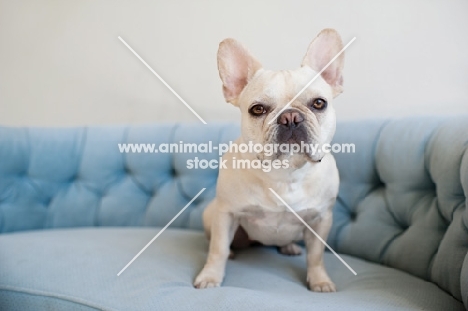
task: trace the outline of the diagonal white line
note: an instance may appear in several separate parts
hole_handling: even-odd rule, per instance
[[[187,208],[188,208],[199,195],[206,190],[206,188],[202,188],[198,194],[189,202],[187,204],[167,225],[159,231],[155,237],[136,255],[133,258],[117,275],[118,276],[119,276],[137,259],[154,241],[169,227],[171,223],[177,219],[185,210]]]
[[[286,109],[291,105],[291,103],[295,101],[312,83],[335,61],[351,44],[355,41],[356,37],[352,37],[354,38],[345,46],[339,51],[337,55],[328,62],[321,71],[314,76],[294,97],[267,123],[270,124],[275,120],[276,120],[279,115]]]
[[[125,40],[118,36],[118,38],[135,56],[153,73],[170,91],[188,108],[202,123],[206,125],[207,123],[193,110],[179,94],[175,92],[175,90],[170,87],[162,77],[158,74],[140,57],[138,53],[137,53],[127,44]]]
[[[325,240],[324,240],[306,223],[289,205],[271,188],[268,189],[288,208],[305,226],[323,243],[340,261],[355,275],[358,275],[332,248],[327,244]]]

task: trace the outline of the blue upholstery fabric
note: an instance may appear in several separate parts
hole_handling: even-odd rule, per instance
[[[104,127],[65,129],[0,128],[0,232],[52,228],[84,226],[163,226],[204,187],[208,188],[191,207],[174,222],[172,226],[198,229],[202,228],[201,215],[204,207],[214,195],[218,170],[187,169],[186,160],[193,157],[218,158],[216,154],[186,154],[150,153],[121,154],[118,148],[118,143],[150,143],[159,144],[183,141],[187,143],[199,143],[211,140],[214,144],[235,139],[238,132],[238,127],[222,125],[202,126],[198,125],[163,125],[132,127]]]
[[[464,303],[468,310],[468,254],[465,258],[462,270],[461,277],[461,288],[462,298]]]
[[[228,261],[225,280],[221,288],[198,290],[192,287],[193,280],[204,264],[209,243],[202,232],[169,228],[126,270],[120,276],[116,275],[130,259],[158,232],[159,228],[113,228],[109,227],[47,230],[0,235],[0,249],[9,249],[8,253],[0,253],[0,310],[120,310],[124,311],[161,310],[373,310],[464,310],[463,304],[431,283],[397,270],[371,263],[343,254],[344,259],[359,273],[355,276],[330,253],[325,253],[325,262],[331,277],[337,285],[338,292],[331,294],[309,292],[306,287],[306,271],[305,256],[291,257],[279,254],[276,249],[257,247],[238,251],[234,259]]]
[[[336,142],[355,142],[357,153],[352,155],[344,154],[336,154],[341,180],[339,199],[335,208],[334,221],[330,242],[338,251],[394,267],[435,283],[461,300],[460,281],[460,273],[468,248],[468,211],[466,210],[468,169],[468,117],[445,120],[437,119],[405,119],[382,123],[376,122],[366,122],[359,125],[353,123],[341,124]],[[355,134],[361,131],[362,135]]]
[[[208,188],[171,226],[181,228],[202,229],[201,213],[215,193],[217,170],[187,169],[185,160],[195,157],[211,159],[217,158],[217,154],[147,154],[143,153],[123,154],[118,151],[118,143],[137,143],[206,142],[211,140],[215,144],[235,139],[239,132],[238,126],[222,124],[210,125],[168,125],[74,128],[70,129],[0,128],[0,232],[4,233],[25,230],[88,226],[164,226],[203,187]],[[434,118],[414,118],[391,121],[352,121],[338,124],[335,143],[356,143],[356,154],[336,154],[341,180],[340,193],[334,212],[334,224],[329,239],[331,246],[339,252],[397,268],[436,284],[459,300],[466,299],[466,286],[462,296],[461,284],[466,284],[467,272],[461,279],[462,269],[468,270],[465,258],[468,250],[468,212],[466,208],[468,188],[468,117],[446,119]]]

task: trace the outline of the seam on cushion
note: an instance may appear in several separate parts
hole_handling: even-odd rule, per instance
[[[439,251],[440,245],[442,240],[445,235],[446,234],[444,234],[439,242],[435,251],[431,256],[428,266],[428,270],[426,271],[427,279],[428,280],[433,280],[433,278],[432,274],[434,262],[437,255]],[[446,228],[445,232],[447,230]]]
[[[180,127],[180,124],[176,123],[174,124],[172,124],[172,128],[169,135],[169,143],[173,143],[172,142],[174,139],[176,130]],[[170,168],[173,175],[175,176],[177,175],[177,171],[175,169],[175,165],[174,154],[172,153],[168,153],[171,155],[170,162]],[[160,187],[158,188],[160,188],[169,181],[169,182],[176,178],[174,177],[172,178],[171,178],[166,181],[161,182]],[[158,192],[153,189],[152,195],[154,195]]]
[[[388,120],[385,120],[387,121],[384,121],[380,128],[379,128],[377,136],[372,148],[372,157],[373,159],[375,172],[381,184],[386,185],[382,180],[380,173],[378,170],[377,161],[377,148],[380,142],[382,133],[385,127],[392,121]]]
[[[0,286],[0,291],[6,291],[36,296],[48,297],[53,298],[60,300],[77,304],[88,307],[93,308],[97,310],[115,310],[117,309],[105,308],[101,307],[103,306],[94,305],[84,301],[78,298],[52,293],[45,292],[38,290],[33,290],[21,288],[6,286]]]
[[[435,197],[437,197],[437,185],[429,169],[429,160],[428,149],[433,143],[434,138],[437,133],[440,132],[441,127],[443,122],[441,121],[431,132],[426,141],[424,147],[424,158],[423,156],[424,164],[424,168],[431,181],[435,187]]]
[[[191,199],[184,191],[182,186],[179,180],[174,180],[175,182],[175,184],[182,197],[189,202]]]
[[[175,135],[175,134],[177,130],[180,126],[180,124],[175,124],[173,127],[169,136],[169,143],[171,143],[174,141]],[[175,166],[175,158],[174,154],[171,154],[171,170],[172,170],[177,173]],[[175,175],[177,174],[173,174]],[[175,176],[174,177],[175,180]]]
[[[462,217],[461,221],[462,225],[464,231],[468,234],[468,226],[466,225],[465,224],[463,220],[463,214],[460,216]],[[468,251],[467,254],[468,256]],[[465,211],[466,213],[466,210]]]
[[[232,127],[233,127],[234,124],[230,124],[229,127],[227,126],[223,126],[220,131],[218,135],[218,144],[221,144],[221,140],[223,136],[226,132],[228,128]],[[216,176],[218,177],[219,175],[219,168],[216,172]],[[219,157],[219,154],[218,155]]]
[[[2,208],[1,207],[1,203],[2,203],[0,200],[0,233],[6,232],[4,230],[4,213]],[[7,127],[2,127],[4,126],[0,127],[0,129],[7,129]],[[24,127],[23,130],[27,131],[26,127],[25,129]]]
[[[384,262],[383,259],[390,246],[391,243],[397,238],[403,234],[406,230],[402,229],[404,227],[397,219],[391,210],[390,210],[387,191],[384,191],[384,195],[383,195],[385,202],[384,207],[385,209],[393,219],[394,223],[400,227],[401,232],[398,233],[387,242],[383,248],[379,255],[379,262]]]
[[[460,168],[460,184],[462,185],[463,193],[465,196],[465,202],[467,202],[468,194],[468,193],[465,193],[465,189],[463,189],[463,184],[462,179],[465,174],[468,174],[468,172],[466,172],[462,171],[462,168],[463,160],[465,157],[465,155],[468,159],[468,139],[465,143],[465,150],[463,150],[463,154],[461,155]]]
[[[355,214],[357,218],[357,211],[352,211],[348,204],[347,205],[338,193],[338,195],[336,199],[336,201],[341,203],[344,208],[349,215]],[[338,245],[340,240],[339,238],[343,229],[350,224],[351,221],[348,221],[338,228],[336,232],[337,244]],[[372,192],[378,189],[383,187],[384,183],[377,185],[374,187],[369,191],[367,193],[364,198],[366,197]],[[360,200],[357,204],[357,205],[363,201],[364,200]],[[365,183],[363,184],[367,184],[369,183]]]
[[[344,223],[344,224],[338,228],[335,236],[336,241],[333,243],[335,243],[335,247],[340,245],[340,241],[343,239],[340,239],[341,233],[345,227],[349,226],[350,225],[350,221],[349,220],[345,222]],[[342,203],[342,204],[348,212],[349,210],[349,209],[345,203],[344,205],[344,202],[342,198],[341,199],[338,195],[336,200]]]
[[[177,174],[175,175],[173,179],[175,182],[176,186],[180,193],[182,197],[184,197],[187,201],[187,202],[191,200],[192,198],[188,195],[185,192],[181,184],[180,183],[180,179],[176,178]],[[172,142],[174,139],[176,130],[181,126],[178,124],[176,124],[170,136],[170,141]],[[171,160],[171,167],[176,173],[175,161],[175,157],[176,156],[172,155]]]
[[[100,192],[88,184],[84,183],[81,183],[80,186],[88,190],[94,195],[98,198],[98,205],[102,201],[103,193]],[[98,226],[96,221],[97,219],[97,215],[98,211],[95,211],[94,219],[93,221],[93,225],[91,226],[95,227]],[[73,183],[70,183],[68,187],[67,191],[72,187]],[[75,185],[78,185],[76,182]]]
[[[177,172],[175,164],[175,155],[171,153],[171,169],[174,173],[173,180],[175,183],[175,185],[179,192],[181,196],[189,202],[191,199],[185,192],[181,184],[181,182],[179,178],[177,178],[178,173]],[[173,129],[169,137],[171,143],[175,140],[176,130],[181,126],[178,124],[176,124]],[[183,223],[182,228],[187,228],[190,220],[190,212],[185,222]]]
[[[443,231],[444,232],[441,239],[440,239],[435,252],[431,257],[431,260],[429,261],[428,270],[427,272],[429,276],[428,280],[433,280],[433,268],[434,260],[438,252],[443,239],[446,235],[448,229],[451,225],[453,221],[453,213],[452,213],[450,221],[445,219],[445,218],[441,212],[439,207],[439,203],[437,199],[437,196],[435,196],[434,199],[436,206],[435,208],[440,218],[444,222],[446,226]],[[454,210],[454,213],[461,206],[462,206],[464,202],[463,202],[457,206]],[[468,228],[466,231],[468,232]]]
[[[221,140],[224,134],[226,133],[227,129],[234,126],[234,124],[230,124],[229,126],[222,126],[222,127],[219,132],[218,137],[218,144],[221,144]],[[214,186],[216,191],[217,180],[219,176],[219,169],[217,169],[216,172],[216,176],[214,179],[214,183],[210,185],[213,187]],[[218,153],[218,157],[220,156]]]
[[[102,226],[98,223],[99,218],[99,213],[102,203],[102,201],[109,189],[107,188],[101,192],[97,193],[99,197],[96,209],[94,213],[94,217],[93,226],[98,227]],[[127,143],[128,139],[127,140],[128,135],[129,127],[127,126],[124,131],[124,136],[123,134],[124,139],[124,143]],[[122,158],[124,169],[125,171],[126,169],[126,158],[125,153],[122,153]],[[95,193],[94,191],[91,192]]]
[[[222,126],[219,132],[218,137],[218,144],[219,144],[223,143],[221,142],[222,138],[226,132],[228,128],[231,128],[235,126],[235,124],[233,123],[227,126]],[[217,182],[217,180],[219,176],[219,169],[217,169],[216,172],[215,185]],[[221,154],[220,156],[218,152],[218,157],[222,156]]]
[[[349,206],[347,205],[349,204],[346,204],[342,197],[338,194],[337,199],[336,197],[336,201],[339,201],[343,206],[347,212],[351,214],[352,212]]]
[[[99,193],[98,196],[98,201],[96,209],[94,213],[94,217],[93,226],[98,227],[100,227],[99,222],[98,224],[99,212],[100,208],[102,204],[102,201],[104,197],[104,193]]]
[[[152,193],[149,196],[145,209],[142,214],[141,224],[145,227],[145,222],[147,219],[149,211],[151,200],[156,196],[162,186],[167,183],[167,180],[165,183],[164,181],[160,184],[158,189],[152,189]],[[171,133],[169,135],[169,143],[171,143],[175,136],[175,132],[179,126],[177,123],[172,125]],[[175,166],[174,156],[172,156],[170,161],[171,163],[171,172],[172,170],[176,173]],[[170,179],[169,178],[168,183],[177,178],[174,177]],[[174,176],[176,175],[175,173]]]
[[[434,193],[435,207],[437,212],[439,216],[446,224],[446,230],[450,223],[450,222],[446,220],[441,211],[439,207],[438,190],[437,191],[438,186],[429,168],[430,158],[428,148],[434,144],[434,138],[440,131],[442,125],[441,121],[431,133],[424,147],[424,168],[430,178],[431,181],[434,185]],[[432,280],[432,274],[431,269],[429,272]],[[433,262],[430,262],[429,266],[432,267]],[[440,246],[441,241],[440,240],[437,250]]]
[[[390,246],[395,240],[403,234],[404,234],[405,230],[400,230],[402,231],[398,233],[393,236],[385,245],[379,255],[379,262],[380,262],[384,263],[383,257],[384,257]],[[391,265],[387,263],[385,263],[387,265],[391,267]],[[403,271],[402,269],[401,271]]]
[[[376,158],[377,146],[380,140],[383,129],[385,128],[390,121],[391,120],[384,120],[379,129],[374,143],[373,142],[372,151],[372,160],[374,163],[374,167],[375,173],[380,183],[378,187],[383,186],[385,189],[385,183],[383,183],[378,170],[377,167]],[[350,222],[348,221],[342,226],[337,231],[336,236],[337,242],[336,240],[336,245],[340,245],[340,236],[342,231]],[[337,198],[337,202],[339,200],[349,213],[351,213],[351,207],[347,204],[345,204],[342,198],[338,194]],[[361,199],[359,202],[362,201]],[[341,185],[341,180],[340,183]]]
[[[39,200],[43,201],[43,193],[41,192],[39,187],[38,187],[36,182],[28,175],[28,177],[26,181],[25,179],[25,183],[28,183],[34,190],[37,194]],[[46,205],[44,204],[47,210],[44,222],[42,225],[41,229],[43,229],[47,228],[48,223],[50,215],[51,212],[49,207],[52,202],[52,199],[50,199],[48,204]],[[40,203],[36,201],[36,203]]]
[[[444,229],[444,233],[450,225],[452,221],[446,220],[439,207],[439,201],[436,193],[434,196],[435,206],[436,204],[435,208],[439,217],[444,223],[446,226],[445,231]]]
[[[94,212],[94,216],[93,227],[101,227],[101,226],[98,222],[99,214],[99,210],[102,203],[103,196],[101,195],[100,199],[99,197],[98,199],[97,208],[96,206],[96,211]]]
[[[409,226],[404,226],[396,217],[392,211],[391,212],[390,205],[388,199],[388,194],[386,190],[384,193],[385,207],[385,209],[389,214],[392,218],[395,224],[399,226],[401,230],[401,228],[406,228]]]
[[[468,193],[466,193],[464,188],[463,185],[463,176],[466,174],[468,174],[468,172],[462,171],[462,167],[463,161],[465,157],[468,153],[468,141],[466,141],[464,150],[461,156],[460,165],[460,170],[459,174],[460,180],[460,184],[461,184],[465,200],[464,199],[465,207],[465,214],[467,211],[468,197]],[[465,224],[462,218],[462,223],[466,231],[468,232],[468,224]],[[453,213],[452,215],[452,220],[453,218]],[[455,208],[458,209],[459,207]]]
[[[420,206],[418,210],[418,205],[420,205],[421,201],[423,201],[426,197],[430,196],[430,198],[429,198],[431,203],[430,206],[431,206],[433,202],[437,202],[436,197],[433,193],[427,193],[427,191],[425,191],[426,193],[418,198],[413,206],[409,207],[411,214],[409,215],[409,219],[411,222],[414,217],[414,214],[418,211],[422,209]],[[424,213],[424,217],[428,215],[430,211],[430,209],[423,209]],[[408,227],[413,225],[413,224],[417,222],[417,220],[408,225]],[[441,216],[440,213],[439,211],[439,216]],[[447,224],[446,224],[447,226],[449,225]],[[446,227],[445,230],[447,229]]]
[[[396,224],[400,226],[401,227],[403,227],[400,222],[396,219],[395,215],[391,211],[389,207],[389,202],[387,196],[387,191],[385,191],[388,186],[388,184],[383,182],[380,174],[378,170],[377,159],[377,148],[381,138],[381,134],[384,129],[388,124],[393,123],[389,120],[387,120],[383,125],[380,130],[378,136],[374,145],[373,157],[375,162],[375,168],[377,175],[379,179],[383,185],[384,189],[384,195],[383,195],[385,202],[385,208],[392,218]],[[387,244],[379,256],[379,260],[381,261],[382,256],[383,256],[388,246]]]
[[[465,257],[462,264],[462,268],[460,272],[460,290],[461,294],[462,302],[467,310],[468,310],[468,290],[464,295],[462,290],[466,288],[468,286],[463,286],[464,280],[463,276],[468,276],[468,274],[467,274],[463,272],[468,272],[468,264],[467,266],[468,260],[467,261],[468,256],[468,252],[465,256]],[[468,285],[468,281],[466,284]]]
[[[124,171],[130,170],[129,169],[127,165],[127,153],[125,152],[122,153],[122,158]],[[125,144],[128,144],[128,139],[130,128],[128,125],[125,129],[123,136],[123,140]]]
[[[137,186],[143,193],[149,197],[151,197],[153,193],[145,189],[145,187],[136,179],[130,174],[128,174],[128,178],[137,185]]]
[[[88,134],[88,129],[86,126],[85,128],[81,128],[83,132],[82,138],[82,142],[80,144],[80,149],[79,153],[80,155],[80,159],[77,164],[77,169],[75,175],[76,176],[78,176],[79,173],[81,168],[84,156],[84,152],[85,146],[87,140]]]
[[[68,188],[67,191],[68,192],[73,184],[78,185],[78,183],[76,182],[71,182],[81,176],[80,175],[82,165],[84,157],[84,152],[87,140],[88,139],[89,127],[80,127],[80,128],[82,132],[80,146],[78,151],[80,156],[79,161],[77,161],[77,165],[74,178],[72,178],[69,182]],[[91,193],[95,194],[97,192],[91,187],[87,188],[89,187],[85,184],[87,183],[82,183],[83,188],[85,188],[89,189]],[[94,220],[94,226],[96,226],[96,222]]]
[[[31,128],[27,127],[26,126],[25,131],[26,131],[28,151],[27,150],[28,160],[27,162],[28,166],[25,171],[29,183],[35,190],[37,193],[41,193],[40,192],[36,186],[31,180],[30,175],[30,170],[32,155],[31,140],[31,136],[30,134]],[[40,229],[47,229],[46,225],[49,217],[50,209],[47,209],[44,220],[40,226]]]
[[[134,178],[132,174],[127,174],[130,179],[136,184],[138,188],[144,192],[147,196],[151,197],[152,194],[151,189],[149,190],[146,189],[139,181]],[[127,164],[127,157],[125,154],[123,157],[124,168],[125,172],[129,172],[130,170],[128,165]],[[130,129],[130,127],[127,127],[124,134],[124,140],[127,145],[128,143],[128,137]]]
[[[459,178],[458,182],[462,185],[462,177],[463,173],[462,168],[462,163],[464,156],[468,149],[468,145],[466,142],[463,151],[460,155],[459,160],[456,164],[459,168],[458,172],[459,174]],[[455,212],[460,206],[463,202],[456,207],[452,210],[449,220],[445,219],[442,212],[439,207],[439,204],[437,206],[438,211],[442,219],[447,223],[447,228],[453,221],[453,216]],[[437,203],[439,202],[439,195],[437,191],[437,184],[434,180],[429,170],[427,170],[428,174],[435,185],[435,196]],[[433,145],[433,138],[435,130],[434,130],[425,147],[425,158],[424,156],[425,167],[428,162],[426,160],[426,148],[429,144]],[[459,197],[464,197],[466,202],[467,195],[464,191],[463,186],[462,187],[463,192]],[[439,133],[441,128],[443,124],[439,124],[437,129]],[[454,195],[456,199],[459,195]]]
[[[129,174],[128,177],[130,180],[136,184],[138,189],[146,196],[146,202],[141,212],[141,215],[137,221],[137,222],[139,225],[143,225],[146,213],[150,202],[152,198],[152,193],[150,193],[147,191],[146,191],[144,187],[143,188],[140,182],[139,182],[133,177]]]
[[[27,161],[28,167],[27,166],[26,170],[27,175],[29,175],[29,171],[31,164],[31,141],[30,132],[30,128],[25,128],[27,139],[28,152],[27,150],[28,158],[28,163]]]
[[[88,139],[89,131],[89,127],[85,127],[83,128],[84,132],[83,137],[80,149],[80,155],[81,155],[79,163],[78,163],[76,175],[79,176],[79,172],[81,171],[82,163],[83,163],[85,146]],[[99,207],[101,203],[102,199],[102,193],[97,192],[92,186],[88,186],[86,183],[82,183],[83,187],[88,189],[92,193],[98,195],[96,196],[101,196],[101,197],[98,201],[97,208],[96,206],[96,210],[94,213],[94,217],[93,226],[98,226],[97,219],[98,215]]]
[[[461,201],[453,210],[451,214],[451,218],[448,225],[447,226],[447,227],[452,223],[454,219],[454,215],[455,213],[459,208],[464,206],[466,199],[466,198],[465,196],[465,200]]]
[[[33,180],[32,178],[28,176],[27,180],[24,182],[27,182],[36,192],[39,196],[42,194],[37,185]]]
[[[381,188],[385,188],[385,185],[380,179],[379,177],[380,183],[375,185],[376,186],[371,187],[369,191],[365,194],[364,198],[368,197],[371,193]]]
[[[436,132],[440,131],[443,121],[439,121],[439,123],[432,129],[430,133],[424,141],[423,160],[424,170],[427,175],[428,176],[433,187],[434,188],[429,190],[434,192],[434,198],[437,204],[437,185],[434,180],[433,177],[430,172],[428,165],[429,165],[428,146],[430,146],[434,137]],[[416,211],[417,210],[413,209],[410,216],[409,217],[410,220],[413,219],[413,216]],[[438,208],[438,206],[436,206],[437,211],[438,210],[439,214],[443,220],[445,220]],[[423,196],[416,202],[415,206],[422,200],[425,196]],[[428,191],[426,190],[428,189],[424,188],[420,190],[423,191]],[[418,190],[420,189],[415,189]]]

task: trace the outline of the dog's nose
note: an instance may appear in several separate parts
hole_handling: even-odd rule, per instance
[[[293,128],[298,126],[298,125],[304,121],[304,119],[303,115],[299,112],[295,110],[286,110],[278,117],[277,122],[278,124],[283,125],[289,128]]]

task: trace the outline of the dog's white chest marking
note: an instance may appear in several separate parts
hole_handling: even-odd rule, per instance
[[[274,245],[281,246],[303,239],[303,234],[304,226],[296,216],[290,211],[267,212],[263,211],[259,207],[255,207],[250,211],[243,212],[239,216],[239,223],[244,229],[249,237],[249,239],[258,241],[266,245]],[[299,216],[309,223],[310,223],[316,218],[318,219],[320,213],[312,209],[301,211]]]
[[[273,183],[268,186],[275,190],[288,206],[286,206],[272,193],[268,189],[264,190],[258,189],[263,194],[256,197],[256,200],[251,200],[250,205],[234,213],[238,219],[239,223],[244,229],[251,240],[255,240],[267,245],[275,245],[282,246],[298,240],[303,239],[303,234],[305,226],[289,208],[293,209],[303,220],[310,224],[319,219],[322,212],[326,210],[329,206],[329,202],[320,194],[321,187],[305,189],[303,179],[299,178],[295,180],[290,179],[286,182]]]
[[[300,183],[296,182],[297,183],[292,183],[282,187],[277,190],[274,189],[280,196],[294,211],[299,212],[299,211],[314,208],[311,201],[309,197],[305,195],[303,187]],[[286,206],[274,196],[269,195],[275,200],[277,206],[283,208],[288,211],[289,211],[288,207]]]

